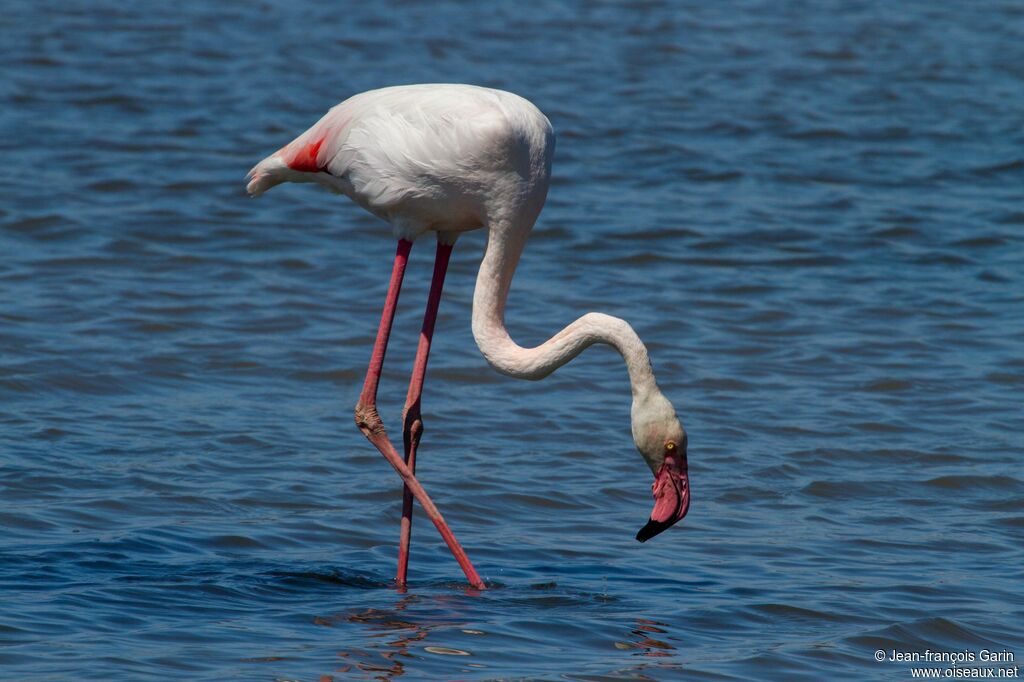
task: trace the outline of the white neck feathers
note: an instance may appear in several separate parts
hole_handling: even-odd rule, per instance
[[[504,311],[512,278],[524,245],[527,231],[494,226],[489,231],[488,241],[477,279],[473,302],[472,323],[473,334],[482,353],[491,365],[501,373],[518,378],[537,380],[545,377],[580,354],[586,348],[596,343],[611,345],[623,356],[629,373],[634,400],[641,400],[653,393],[659,394],[646,348],[631,326],[624,320],[600,313],[589,313],[579,318],[537,347],[525,349],[514,342],[505,328]]]

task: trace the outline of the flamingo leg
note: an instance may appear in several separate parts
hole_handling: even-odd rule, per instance
[[[362,391],[355,412],[355,421],[364,435],[381,453],[399,474],[408,490],[420,503],[428,517],[436,527],[473,587],[483,589],[484,585],[465,552],[430,498],[398,453],[388,438],[376,405],[376,398],[387,345],[412,242],[403,239],[399,241],[388,291],[373,351]]]
[[[405,461],[411,472],[415,473],[416,452],[423,432],[421,409],[421,397],[430,348],[447,268],[454,244],[445,244],[438,241],[433,275],[418,346],[403,415],[403,438],[405,454]],[[403,490],[403,503],[398,565],[396,581],[400,587],[406,584],[411,534],[411,521],[413,510],[413,494],[406,485]]]

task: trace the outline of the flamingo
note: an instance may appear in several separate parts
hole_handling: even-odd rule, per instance
[[[427,84],[389,87],[360,93],[340,103],[294,140],[258,163],[248,174],[247,192],[254,197],[283,182],[313,182],[342,195],[389,223],[398,242],[383,311],[365,380],[354,412],[360,430],[393,467],[404,482],[396,585],[406,587],[413,497],[432,521],[473,587],[483,589],[485,585],[441,514],[415,476],[416,455],[423,429],[421,394],[445,275],[454,244],[463,232],[486,227],[487,243],[477,277],[472,306],[472,332],[482,354],[497,372],[520,379],[541,380],[596,342],[613,346],[625,361],[632,389],[631,430],[635,446],[653,473],[654,510],[635,538],[643,543],[683,518],[690,504],[686,433],[673,407],[657,385],[645,345],[626,321],[601,313],[587,313],[535,348],[517,346],[504,325],[504,311],[513,275],[528,236],[544,204],[548,190],[555,139],[549,119],[529,101],[510,92],[468,85]],[[416,238],[434,232],[437,242],[433,275],[403,414],[404,457],[399,455],[387,435],[376,405],[377,389],[409,253]]]

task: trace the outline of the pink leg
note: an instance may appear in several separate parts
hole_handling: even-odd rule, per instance
[[[355,420],[361,431],[397,471],[412,494],[420,503],[428,517],[434,524],[465,573],[471,585],[482,590],[484,585],[468,558],[434,504],[409,468],[398,454],[388,438],[376,407],[376,396],[385,354],[406,265],[412,243],[406,240],[399,240],[389,288],[377,336],[360,399],[355,409]]]
[[[421,397],[431,342],[439,306],[445,275],[453,248],[453,244],[445,244],[438,242],[433,276],[414,366],[412,373],[403,415],[403,437],[405,453],[405,462],[414,474],[416,453],[423,430],[421,411]],[[399,586],[404,586],[406,582],[411,534],[411,525],[413,494],[407,485],[403,492],[403,505],[398,565],[396,581]]]

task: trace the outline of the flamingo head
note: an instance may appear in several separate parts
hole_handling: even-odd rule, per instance
[[[688,511],[690,503],[687,454],[687,436],[670,403],[657,391],[655,395],[633,403],[633,435],[638,449],[650,467],[655,477],[652,487],[654,506],[648,522],[636,535],[637,541],[644,542],[665,530],[683,518]]]

